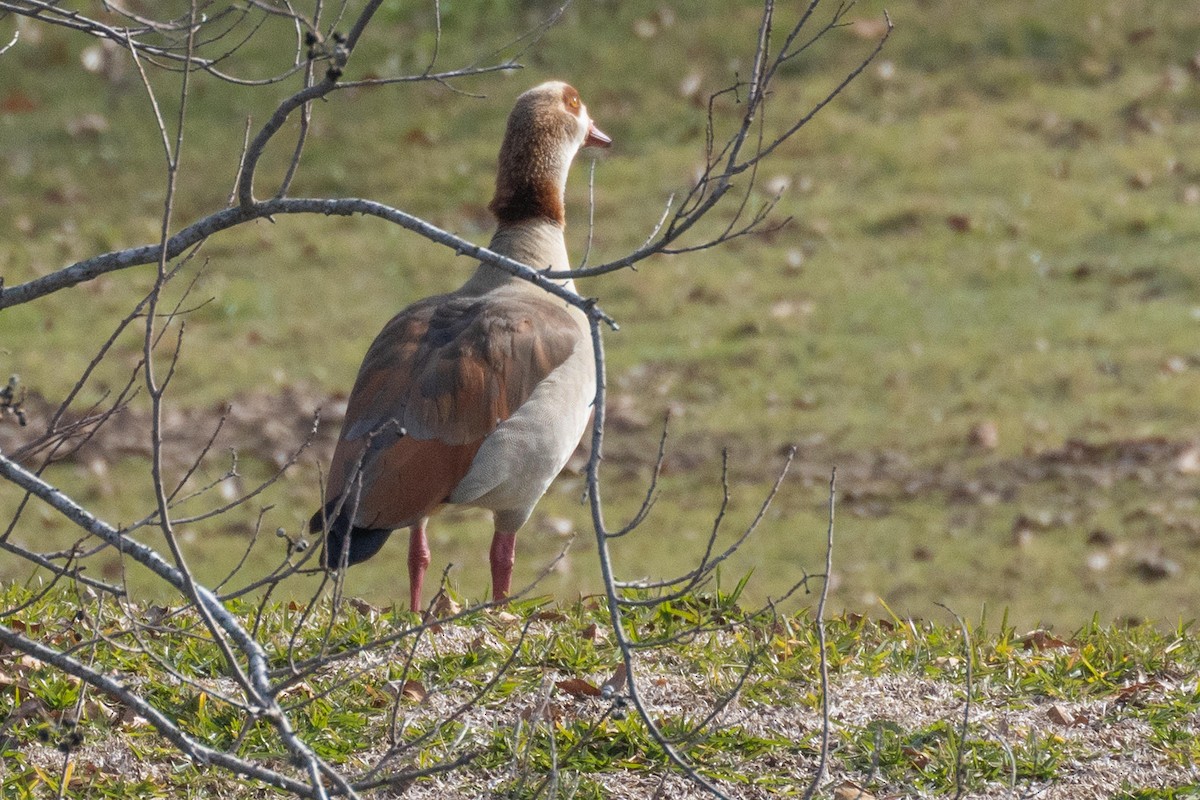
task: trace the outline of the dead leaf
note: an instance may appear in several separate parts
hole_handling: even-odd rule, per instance
[[[11,714],[8,719],[9,723],[22,721],[35,716],[39,716],[46,717],[46,708],[42,701],[35,696],[22,702]]]
[[[400,691],[401,696],[416,703],[421,703],[427,698],[428,694],[426,689],[421,682],[411,679],[407,679],[403,684]]]
[[[563,622],[568,619],[566,615],[560,612],[554,611],[542,611],[535,614],[533,619],[537,621],[556,622]]]
[[[833,796],[836,800],[874,800],[874,796],[866,792],[862,787],[855,783],[850,781],[845,781],[839,785],[834,789]]]
[[[1048,718],[1057,724],[1072,727],[1086,723],[1087,719],[1085,715],[1073,712],[1060,704],[1054,704],[1048,709],[1047,714]]]
[[[577,678],[570,678],[555,683],[557,688],[575,697],[601,697],[601,690],[591,683],[585,680]]]
[[[517,615],[507,611],[499,610],[494,612],[493,616],[496,621],[506,625],[513,625],[520,622],[521,618]]]
[[[1126,37],[1127,42],[1131,45],[1137,45],[1150,39],[1157,33],[1156,28],[1152,27],[1142,27],[1129,32]]]
[[[1138,695],[1148,692],[1154,689],[1160,689],[1164,685],[1156,679],[1151,681],[1140,681],[1126,686],[1117,692],[1116,697],[1116,703],[1124,705],[1138,699]]]
[[[968,214],[951,214],[946,219],[947,225],[954,231],[960,233],[970,232],[973,228],[973,220]]]
[[[38,103],[27,94],[19,89],[14,89],[7,93],[0,102],[0,111],[11,114],[26,113],[34,111],[38,108]]]
[[[351,608],[366,617],[373,619],[377,618],[380,613],[380,609],[359,598],[351,598],[348,602]]]
[[[604,641],[605,637],[604,632],[600,629],[596,623],[591,623],[580,631],[580,637],[595,642]]]
[[[13,686],[29,691],[29,685],[24,681],[14,677],[4,672],[0,672],[0,689],[6,689]]]
[[[930,759],[928,755],[917,749],[912,747],[902,747],[902,753],[909,758],[910,762],[918,769],[923,769],[930,763]]]
[[[545,703],[544,705],[527,707],[521,710],[520,717],[526,721],[535,720],[548,720],[558,724],[564,717],[564,709],[560,704],[554,703]]]
[[[280,700],[291,699],[302,696],[311,700],[316,694],[310,684],[302,681],[291,686],[282,691],[278,696]]]
[[[403,139],[405,143],[423,147],[433,147],[436,143],[436,139],[432,136],[428,130],[418,127],[412,127],[404,134]]]
[[[432,607],[432,615],[436,618],[441,619],[458,614],[461,610],[461,606],[450,598],[443,589],[438,592]]]
[[[620,663],[615,670],[613,674],[602,684],[601,693],[603,694],[605,689],[610,689],[613,694],[620,693],[625,686],[627,679],[627,667],[625,663]]]
[[[1024,649],[1029,650],[1042,650],[1051,648],[1066,647],[1068,643],[1056,637],[1048,631],[1042,629],[1038,629],[1028,633],[1023,636],[1018,638],[1017,642],[1023,645]]]
[[[12,629],[20,633],[31,634],[40,633],[43,628],[43,624],[39,622],[32,622],[28,623],[22,620],[16,619],[11,619],[9,625]]]

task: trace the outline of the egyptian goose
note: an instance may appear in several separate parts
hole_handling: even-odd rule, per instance
[[[408,559],[411,608],[420,610],[424,574],[431,559],[426,536],[427,519],[445,503],[484,507],[495,514],[490,556],[493,599],[504,600],[510,589],[516,535],[578,444],[588,422],[595,391],[593,352],[588,322],[583,312],[500,269],[482,262],[459,290],[416,302],[391,319],[371,345],[359,370],[327,478],[324,506],[311,519],[312,532],[326,532],[323,565],[333,571],[374,556],[394,529],[410,528]],[[499,224],[488,248],[537,269],[570,269],[564,238],[564,191],[569,166],[581,146],[609,147],[611,140],[594,125],[576,89],[562,82],[547,82],[520,95],[510,115],[499,155],[495,195],[489,207]]]

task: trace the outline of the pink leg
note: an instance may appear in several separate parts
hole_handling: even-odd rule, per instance
[[[515,550],[516,532],[507,533],[496,529],[490,549],[490,556],[493,590],[493,600],[500,601],[506,599],[510,591],[512,571],[515,560]]]
[[[430,561],[430,552],[426,537],[426,529],[427,519],[423,518],[410,529],[409,541],[408,562],[410,585],[410,601],[412,610],[418,612],[422,609],[421,600],[424,576]]]

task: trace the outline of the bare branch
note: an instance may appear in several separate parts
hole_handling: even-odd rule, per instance
[[[165,258],[174,258],[189,247],[215,234],[251,220],[284,214],[322,214],[328,216],[348,216],[359,214],[377,217],[398,225],[454,250],[457,254],[471,257],[490,264],[531,282],[548,292],[582,309],[592,317],[602,321],[614,329],[618,327],[613,319],[597,307],[594,301],[575,294],[548,277],[546,273],[472,243],[433,225],[423,219],[383,204],[363,199],[281,198],[257,202],[248,210],[232,208],[217,212],[185,228],[162,244],[148,245],[115,252],[82,261],[45,276],[0,291],[0,309],[21,304],[114,271],[155,262],[165,253]]]
[[[828,657],[824,616],[832,574],[835,511],[836,507],[836,479],[837,471],[835,466],[831,472],[829,485],[828,522],[825,557],[825,573],[816,613],[816,623],[820,653],[821,711],[822,721],[821,740],[818,767],[804,795],[804,800],[814,797],[825,774],[828,762],[830,735],[830,711],[828,665]]]

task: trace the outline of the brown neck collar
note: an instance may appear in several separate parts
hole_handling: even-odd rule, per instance
[[[565,226],[565,209],[558,181],[549,176],[528,175],[524,180],[506,180],[502,172],[498,179],[496,193],[489,207],[501,226],[515,224],[535,219],[547,219],[561,226]]]

